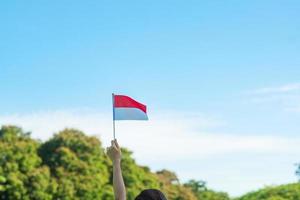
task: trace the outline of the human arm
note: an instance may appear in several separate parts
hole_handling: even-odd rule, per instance
[[[125,186],[122,175],[121,164],[121,150],[116,140],[112,140],[114,141],[111,141],[111,146],[107,149],[107,153],[111,160],[112,160],[113,166],[113,186],[115,197],[116,200],[126,200],[126,191]]]

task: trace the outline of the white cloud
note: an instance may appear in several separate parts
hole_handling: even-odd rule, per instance
[[[253,94],[264,94],[285,93],[297,91],[300,91],[300,83],[290,83],[292,84],[287,84],[275,87],[266,87],[254,90],[249,93]]]
[[[218,154],[224,154],[234,152],[288,152],[296,149],[300,150],[300,138],[287,138],[268,136],[253,135],[229,134],[210,132],[209,129],[224,123],[198,115],[194,115],[185,113],[166,113],[162,115],[153,115],[149,121],[116,121],[116,135],[120,142],[125,146],[133,150],[137,158],[142,160],[149,158],[156,160],[164,159],[165,160],[183,160],[196,157],[198,158]],[[65,128],[75,128],[86,132],[87,134],[99,136],[105,145],[109,145],[109,143],[112,138],[112,127],[111,114],[88,111],[50,111],[48,112],[39,112],[28,114],[17,114],[5,116],[0,116],[0,124],[10,124],[17,125],[23,128],[27,131],[31,131],[34,138],[45,140],[49,139],[53,133],[57,132]]]
[[[279,108],[284,111],[289,112],[300,112],[300,83],[290,83],[292,84],[287,84],[275,87],[270,87],[260,88],[246,93],[251,97],[247,96],[247,99],[250,99],[251,102],[267,106],[271,106],[275,108]]]

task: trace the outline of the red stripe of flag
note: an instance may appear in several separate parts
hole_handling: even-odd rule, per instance
[[[114,95],[114,107],[116,108],[120,107],[131,108],[137,108],[141,110],[146,113],[146,105],[142,104],[127,96],[123,95]]]

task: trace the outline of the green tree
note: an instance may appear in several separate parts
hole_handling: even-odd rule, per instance
[[[199,193],[207,190],[206,185],[207,184],[203,181],[191,180],[189,181],[183,185],[190,188],[191,188],[192,191],[196,194],[198,194]]]
[[[70,129],[66,129],[54,135],[55,136],[40,147],[39,153],[45,165],[49,166],[52,175],[56,180],[59,186],[55,194],[54,199],[75,200],[79,200],[83,199],[88,200],[98,200],[113,199],[112,194],[112,187],[110,183],[109,162],[101,146],[101,142],[95,137],[88,137],[78,130]]]
[[[298,183],[294,183],[296,184],[290,184],[278,186],[268,187],[261,189],[257,191],[246,194],[239,198],[236,199],[239,200],[299,200],[300,198],[300,184]]]
[[[159,189],[159,182],[158,178],[156,174],[152,173],[148,167],[141,166],[137,165],[135,161],[132,157],[132,152],[131,152],[124,148],[122,148],[122,169],[124,180],[126,186],[127,192],[127,197],[129,200],[133,200],[142,190],[151,188],[156,189],[154,188]]]
[[[165,169],[162,170],[157,172],[156,173],[159,178],[160,182],[160,187],[164,192],[169,200],[195,200],[197,199],[195,195],[191,189],[190,188],[180,184],[179,179],[178,179],[176,174],[175,173]]]
[[[184,184],[184,185],[192,190],[196,197],[200,200],[228,200],[230,199],[227,193],[222,192],[218,192],[208,189],[207,190],[206,183],[203,181],[201,181],[191,180]]]
[[[57,184],[51,179],[49,168],[41,165],[42,162],[37,153],[37,150],[40,144],[36,141],[31,139],[29,133],[25,133],[20,128],[13,126],[3,126],[0,130],[0,199],[29,200],[49,200],[53,198],[52,194],[55,192]]]

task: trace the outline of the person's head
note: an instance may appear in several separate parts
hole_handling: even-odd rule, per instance
[[[143,190],[135,199],[136,200],[167,200],[163,193],[161,191],[154,189],[145,189],[147,190]]]

